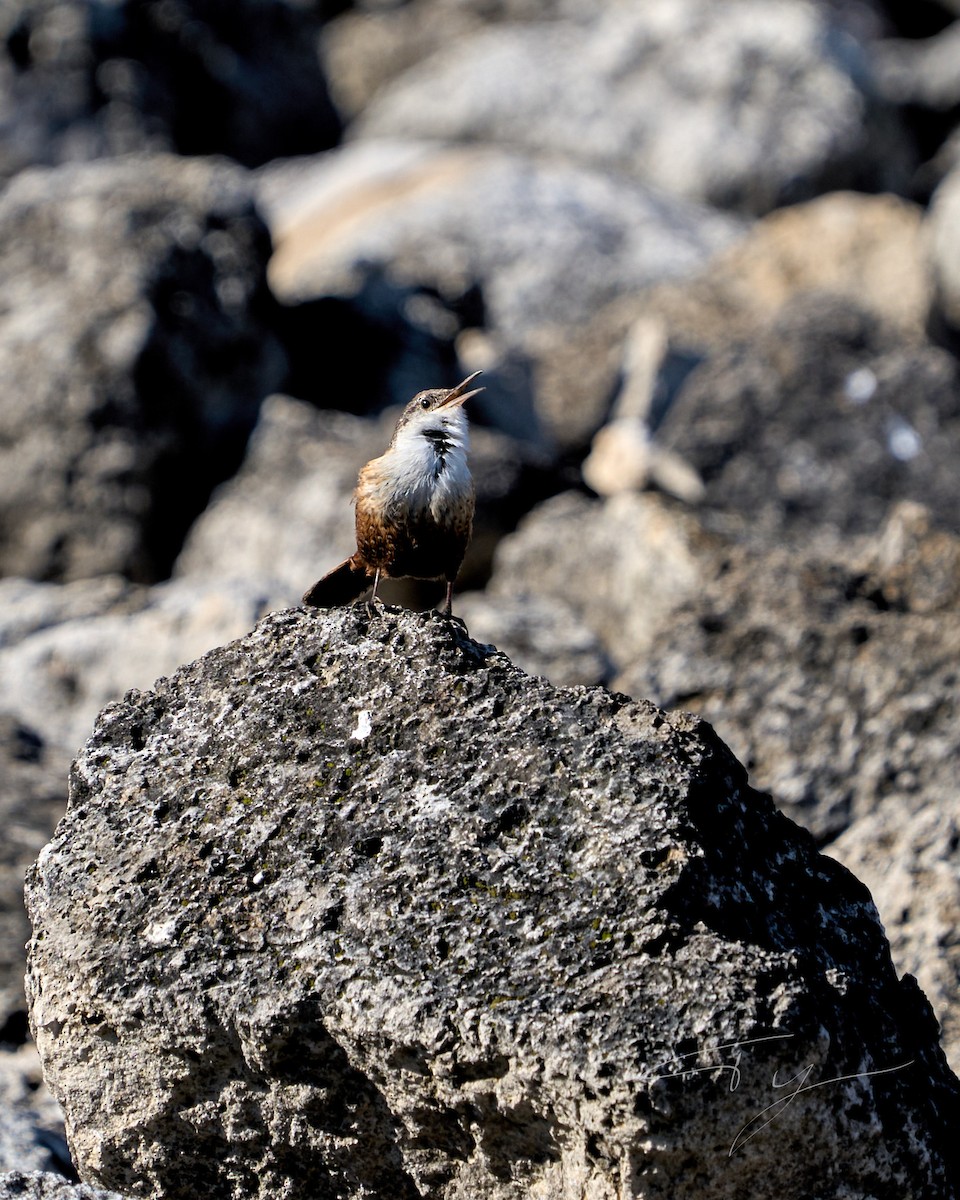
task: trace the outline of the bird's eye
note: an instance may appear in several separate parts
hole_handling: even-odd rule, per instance
[[[426,410],[430,408],[430,401],[428,397],[423,397],[420,401],[420,405],[421,409]]]

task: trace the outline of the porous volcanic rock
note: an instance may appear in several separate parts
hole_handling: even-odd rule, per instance
[[[51,835],[65,808],[69,765],[92,728],[98,710],[133,686],[145,687],[189,659],[246,631],[268,608],[293,601],[298,592],[285,593],[269,582],[184,580],[147,589],[113,578],[58,585],[11,579],[0,580],[0,829],[0,1043],[5,1027],[27,1026],[23,989],[24,949],[29,933],[23,902],[23,873]]]
[[[270,615],[251,634],[108,708],[74,766],[69,813],[29,879],[31,1014],[47,1078],[65,1108],[72,1149],[85,1179],[142,1196],[468,1198],[731,1197],[751,1193],[758,1178],[778,1197],[956,1197],[960,1087],[936,1045],[937,1023],[913,979],[897,980],[869,893],[747,784],[744,772],[706,724],[601,690],[559,689],[529,677],[444,617],[361,607],[319,614],[296,610]]]
[[[683,505],[652,493],[617,495],[603,502],[567,492],[536,507],[498,547],[477,630],[482,639],[498,641],[494,615],[500,604],[506,613],[499,640],[531,667],[561,682],[595,682],[592,660],[530,654],[508,614],[560,602],[571,632],[581,644],[592,635],[610,663],[605,683],[668,708],[691,708],[713,724],[761,787],[821,841],[828,841],[889,798],[911,812],[926,803],[938,809],[953,802],[960,730],[954,697],[960,641],[960,537],[938,528],[928,509],[906,501],[894,507],[878,535],[840,538],[826,529],[788,547],[755,540],[745,544],[706,531]]]
[[[960,715],[955,699],[960,637],[960,540],[930,529],[926,511],[906,504],[894,511],[880,538],[762,550],[730,545],[701,562],[700,586],[661,623],[653,639],[615,680],[615,685],[663,704],[693,709],[712,722],[751,771],[751,777],[822,841],[830,839],[889,800],[904,813],[952,805],[956,790],[955,763],[960,750]]]
[[[287,362],[269,328],[265,275],[271,240],[254,206],[246,172],[221,161],[149,156],[23,172],[0,195],[0,368],[5,384],[0,426],[0,574],[60,580],[116,572],[147,582],[166,575],[186,529],[218,482],[236,468],[262,399],[282,383]]]
[[[47,1172],[34,1172],[13,1171],[0,1174],[0,1200],[125,1200],[116,1193],[83,1183],[74,1184],[62,1176]]]

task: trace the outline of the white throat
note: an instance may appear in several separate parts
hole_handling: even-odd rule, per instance
[[[467,418],[458,407],[449,411],[418,414],[398,430],[391,450],[389,479],[392,493],[397,499],[416,508],[430,509],[437,517],[450,504],[461,500],[465,492],[472,490],[472,481],[467,462],[469,439]]]

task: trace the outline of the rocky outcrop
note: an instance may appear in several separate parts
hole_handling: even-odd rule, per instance
[[[504,23],[450,42],[375,93],[353,128],[354,136],[496,143],[550,154],[641,179],[677,196],[757,214],[841,186],[897,191],[909,178],[891,112],[871,94],[863,49],[837,28],[824,8],[787,0],[772,5],[761,0],[647,0],[646,4],[612,3],[584,12],[580,19]]]
[[[567,660],[565,681],[587,683],[603,679],[629,694],[648,697],[664,707],[693,709],[710,721],[750,770],[752,779],[822,842],[831,839],[889,798],[906,813],[929,803],[936,812],[953,802],[955,754],[960,754],[960,727],[952,700],[956,656],[960,651],[960,538],[937,528],[929,511],[909,502],[896,506],[879,534],[841,540],[828,530],[792,546],[743,545],[719,534],[708,534],[684,507],[650,494],[620,494],[601,502],[568,492],[539,506],[500,544],[485,601],[488,614],[480,629],[532,669],[549,671],[551,660],[531,655],[508,618],[516,607],[558,604],[565,610],[568,642],[593,638],[607,658],[607,675],[597,675],[596,659]],[[494,628],[500,605],[508,617]]]
[[[912,979],[897,980],[868,892],[748,785],[743,771],[705,723],[601,690],[561,689],[527,676],[444,617],[361,607],[315,614],[296,609],[270,615],[250,634],[107,709],[74,766],[69,813],[29,879],[31,1016],[47,1077],[66,1110],[71,1147],[86,1180],[139,1195],[407,1197],[662,1197],[733,1198],[763,1187],[777,1196],[957,1196],[956,1128],[960,1091],[936,1044],[936,1021]]]
[[[5,382],[0,418],[0,574],[57,580],[120,572],[142,581],[164,577],[188,527],[218,481],[235,469],[263,398],[281,384],[287,364],[268,326],[265,272],[271,244],[242,171],[222,163],[160,156],[21,173],[0,196],[0,276],[5,282],[0,324],[0,371]]]

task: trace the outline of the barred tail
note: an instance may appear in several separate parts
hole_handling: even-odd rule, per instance
[[[364,567],[355,564],[354,558],[350,557],[325,575],[304,594],[302,600],[305,605],[324,608],[345,605],[352,602],[371,586],[372,581]]]

